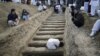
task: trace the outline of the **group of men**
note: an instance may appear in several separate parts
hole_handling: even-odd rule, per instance
[[[38,11],[41,12],[46,10],[47,8],[47,6],[40,1],[39,0],[36,4],[38,7]]]
[[[69,6],[75,4],[74,6],[76,6],[76,9],[79,10],[80,10],[81,6],[85,6],[84,7],[85,12],[89,13],[90,16],[95,16],[96,13],[98,9],[100,9],[99,5],[100,7],[100,1],[98,0],[69,0],[71,1],[67,0],[70,2],[68,4]]]

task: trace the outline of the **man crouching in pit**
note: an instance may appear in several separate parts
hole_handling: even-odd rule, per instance
[[[55,39],[51,38],[49,39],[48,40],[46,46],[47,48],[52,50],[55,49],[60,48],[58,47],[63,47],[64,45],[65,44],[58,39]]]
[[[7,22],[9,26],[14,26],[18,25],[19,21],[18,16],[15,11],[15,9],[11,9],[11,13],[8,15],[8,19]]]
[[[71,7],[70,5],[71,11],[72,21],[74,25],[78,27],[79,28],[83,26],[84,24],[84,16],[83,16],[81,11],[76,9],[76,7],[72,5]]]

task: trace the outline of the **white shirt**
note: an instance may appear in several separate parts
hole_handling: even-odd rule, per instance
[[[38,2],[41,4],[41,1]]]
[[[48,49],[57,49],[55,48],[59,47],[60,41],[57,39],[50,38],[47,42],[46,46],[47,46]]]
[[[51,5],[51,0],[48,0],[48,5]]]
[[[35,0],[31,0],[32,4],[35,5],[36,5],[36,1]]]
[[[40,6],[39,4],[38,11],[42,11],[43,10],[43,6],[41,5]]]
[[[90,5],[94,6],[98,6],[99,4],[99,0],[91,0],[90,3]]]
[[[56,5],[56,8],[60,10],[61,8],[61,6],[60,5]]]
[[[60,0],[60,4],[63,5],[64,4],[63,0]]]
[[[21,2],[20,0],[12,0],[14,3]]]
[[[100,19],[98,19],[95,23],[92,30],[95,31],[99,31],[100,29]]]
[[[47,9],[47,6],[45,5],[42,6],[44,7],[42,8]]]

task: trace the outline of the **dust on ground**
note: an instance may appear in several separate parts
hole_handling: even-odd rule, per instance
[[[7,24],[7,17],[10,12],[11,9],[14,8],[16,9],[16,12],[19,16],[20,19],[23,8],[24,9],[25,9],[29,12],[31,16],[35,14],[33,13],[37,13],[37,7],[30,5],[21,4],[17,3],[13,3],[9,2],[10,3],[0,3],[0,33],[1,33],[7,30],[8,29],[9,29],[8,25]]]
[[[27,43],[27,42],[32,36],[41,24],[44,20],[45,22],[45,19],[49,17],[51,15],[52,11],[53,10],[48,9],[48,10],[43,12],[34,14],[31,20],[24,22],[23,22],[22,26],[21,24],[17,25],[19,26],[13,27],[2,33],[0,35],[1,39],[0,37],[0,56],[15,56],[13,55],[18,56],[19,56],[19,52],[22,47],[23,49],[23,45],[24,47]]]
[[[67,23],[67,35],[68,35],[66,39],[69,39],[67,40],[69,43],[68,42],[66,46],[70,48],[68,49],[69,51],[69,56],[100,56],[100,47],[99,49],[100,45],[100,41],[96,41],[99,39],[96,39],[100,37],[100,35],[96,35],[95,37],[97,38],[94,40],[93,41],[89,35],[91,31],[91,29],[93,26],[93,25],[97,19],[90,18],[87,14],[83,13],[83,14],[85,18],[85,25],[83,27],[79,28],[78,28],[72,23],[70,15],[68,15],[68,11],[66,15],[67,17],[66,16],[67,21],[66,19]],[[99,46],[98,44],[99,42]]]

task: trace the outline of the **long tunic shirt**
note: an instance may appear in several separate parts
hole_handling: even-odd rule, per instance
[[[99,6],[99,0],[91,0],[90,3],[91,6]]]
[[[52,39],[52,38],[48,40],[46,45],[48,49],[57,49],[58,46],[59,48],[60,41],[57,39]]]

